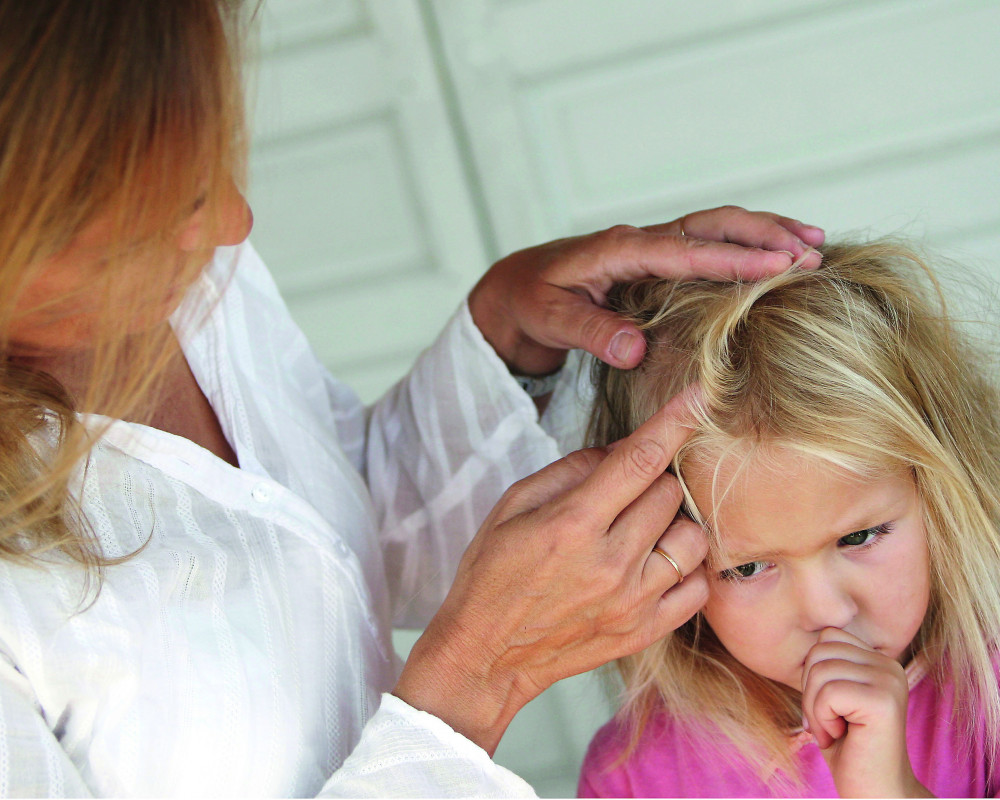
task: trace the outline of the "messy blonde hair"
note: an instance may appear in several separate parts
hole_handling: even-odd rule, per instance
[[[609,304],[644,329],[649,351],[641,366],[630,372],[595,363],[596,398],[588,437],[599,446],[626,436],[683,387],[699,380],[703,391],[694,433],[675,458],[674,469],[683,484],[685,463],[713,464],[733,452],[749,459],[764,445],[777,445],[870,479],[910,470],[921,498],[931,562],[930,607],[912,650],[928,663],[934,680],[954,680],[956,720],[970,731],[985,722],[992,754],[1000,721],[1000,697],[991,661],[1000,633],[1000,400],[985,359],[947,317],[941,288],[919,255],[896,242],[826,245],[819,270],[795,270],[755,283],[670,282],[651,279],[615,288]],[[748,670],[727,652],[700,614],[643,652],[618,662],[626,687],[625,716],[633,723],[633,746],[650,715],[657,707],[690,721],[708,735],[724,735],[765,780],[774,777],[775,765],[797,777],[788,746],[788,733],[802,724],[799,694]],[[685,487],[689,513],[701,520]]]
[[[116,418],[139,418],[170,358],[165,324],[138,335],[134,330],[135,307],[122,299],[120,275],[136,263],[159,265],[143,276],[144,299],[156,299],[194,280],[205,262],[178,252],[177,235],[196,209],[204,207],[205,221],[201,234],[207,246],[221,222],[216,210],[225,192],[244,179],[245,149],[239,40],[246,16],[234,0],[0,0],[0,351],[0,558],[34,563],[40,555],[57,550],[95,570],[106,563],[70,497],[70,484],[93,441],[76,418],[77,411],[97,411]],[[54,319],[74,305],[74,293],[27,302],[26,290],[52,260],[99,219],[108,227],[110,243],[86,278],[106,301],[97,311],[84,396],[73,396],[67,386],[16,359],[16,324],[30,316]]]

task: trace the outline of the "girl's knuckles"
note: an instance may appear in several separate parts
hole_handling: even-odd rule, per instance
[[[816,660],[811,662],[807,661],[805,666],[806,684],[807,690],[811,688],[815,691],[828,685],[831,680],[835,680],[839,674],[837,667],[827,660]]]
[[[891,719],[901,710],[896,696],[890,691],[885,690],[881,687],[870,687],[865,700],[865,704],[870,712],[875,718],[887,720]]]

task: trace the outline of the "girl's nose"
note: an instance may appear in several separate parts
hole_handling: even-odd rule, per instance
[[[827,627],[844,628],[854,619],[858,612],[858,607],[848,585],[837,577],[827,574],[806,573],[797,577],[796,592],[801,627],[809,631],[818,631]]]

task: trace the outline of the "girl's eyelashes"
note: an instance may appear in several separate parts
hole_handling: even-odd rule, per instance
[[[837,546],[857,550],[863,550],[878,543],[882,537],[892,532],[894,526],[890,521],[880,525],[847,534],[837,540]],[[732,582],[746,582],[758,577],[776,565],[772,562],[766,561],[753,561],[722,570],[718,574],[719,579]]]
[[[720,579],[736,582],[746,581],[756,577],[775,565],[773,563],[765,561],[753,561],[723,570],[718,573]]]
[[[838,547],[862,548],[876,544],[881,537],[892,532],[893,528],[893,523],[887,522],[878,526],[865,529],[848,534],[840,538],[837,543]]]

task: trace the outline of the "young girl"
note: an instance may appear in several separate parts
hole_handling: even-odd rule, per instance
[[[981,359],[947,316],[933,275],[915,254],[893,243],[826,247],[820,270],[792,270],[756,285],[646,281],[619,288],[612,304],[642,324],[650,347],[645,363],[632,373],[598,365],[591,435],[599,445],[629,433],[666,399],[694,380],[700,382],[693,433],[674,461],[690,513],[709,533],[708,601],[696,617],[646,651],[618,662],[626,685],[626,706],[593,738],[578,787],[582,796],[987,796],[1000,791],[997,760],[1000,725],[996,648],[1000,626],[1000,400]]]

